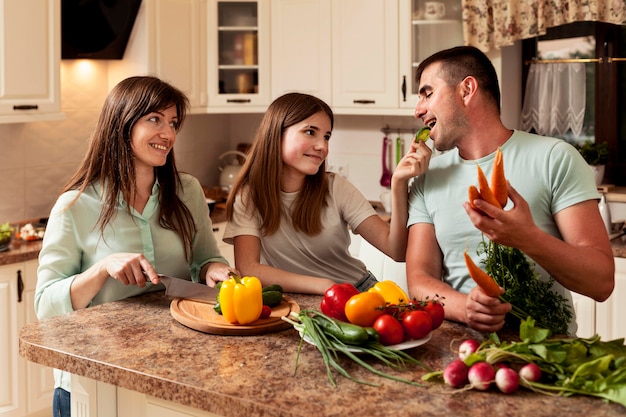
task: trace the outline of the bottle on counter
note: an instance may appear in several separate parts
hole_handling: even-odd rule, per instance
[[[606,194],[602,192],[601,198],[599,202],[598,207],[606,229],[608,234],[611,234],[612,228],[612,224],[610,212],[608,203],[606,201]]]

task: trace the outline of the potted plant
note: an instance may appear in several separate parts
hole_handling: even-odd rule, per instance
[[[609,154],[607,142],[593,142],[589,140],[580,145],[575,146],[579,152],[592,169],[595,176],[596,185],[600,185],[604,176],[604,172],[605,166],[608,161],[608,154]]]

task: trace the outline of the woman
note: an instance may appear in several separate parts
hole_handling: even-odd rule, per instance
[[[35,307],[38,318],[49,317],[163,288],[158,282],[157,272],[211,284],[228,278],[229,271],[234,271],[220,254],[212,229],[205,198],[199,182],[192,176],[177,172],[173,148],[188,107],[188,100],[184,94],[170,85],[154,77],[131,77],[120,82],[107,96],[86,155],[79,168],[64,188],[51,212],[39,259],[38,279],[35,297]],[[55,369],[54,415],[70,416],[70,375]]]
[[[362,291],[374,285],[376,280],[361,261],[351,256],[349,252],[350,239],[349,228],[386,254],[396,260],[404,260],[406,246],[407,196],[409,180],[426,170],[431,154],[430,149],[422,143],[412,145],[412,151],[404,157],[396,168],[392,181],[392,215],[391,226],[380,218],[366,199],[357,189],[341,176],[326,172],[325,162],[334,121],[332,110],[322,100],[306,94],[290,93],[278,98],[270,105],[262,120],[245,163],[231,191],[227,205],[227,225],[224,236],[225,242],[234,244],[236,266],[245,275],[259,276],[264,285],[279,284],[285,291],[302,293],[321,294],[335,283],[349,282]]]

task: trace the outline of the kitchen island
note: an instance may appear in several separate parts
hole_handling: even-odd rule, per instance
[[[258,336],[224,336],[207,334],[190,329],[177,322],[170,313],[170,300],[162,293],[153,293],[78,311],[27,325],[20,330],[20,355],[31,361],[59,369],[116,387],[118,415],[164,415],[165,410],[177,410],[179,406],[189,407],[194,413],[170,412],[166,415],[281,416],[338,416],[437,415],[470,416],[498,415],[509,416],[613,416],[626,414],[626,408],[596,398],[580,396],[566,398],[541,395],[522,389],[510,396],[493,390],[482,392],[472,390],[456,393],[439,382],[420,382],[425,369],[413,365],[403,371],[380,368],[386,372],[421,383],[422,388],[378,377],[347,360],[342,362],[346,369],[356,377],[375,383],[380,386],[363,385],[336,375],[336,388],[329,382],[321,356],[315,347],[303,343],[296,375],[294,371],[300,338],[294,329]],[[460,324],[445,321],[442,327],[434,331],[430,342],[406,351],[435,370],[443,369],[454,357],[453,345],[466,337],[481,338],[480,334]],[[136,398],[153,398],[165,408],[141,408],[137,403],[122,403],[129,392]],[[318,308],[321,296],[291,295],[302,308]]]

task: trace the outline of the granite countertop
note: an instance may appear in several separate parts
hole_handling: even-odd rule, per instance
[[[367,386],[337,376],[337,388],[330,385],[321,356],[315,347],[303,343],[296,375],[294,369],[300,338],[294,329],[258,336],[224,336],[207,334],[190,329],[177,322],[170,313],[170,300],[161,293],[149,294],[105,304],[29,324],[20,330],[19,354],[31,361],[177,403],[225,416],[339,416],[412,415],[419,414],[469,416],[499,415],[514,416],[552,416],[557,415],[580,416],[608,416],[624,414],[625,409],[617,404],[609,404],[593,397],[579,396],[566,398],[541,395],[522,389],[510,396],[494,391],[482,392],[471,390],[453,394],[443,383],[425,382],[421,388],[375,376],[349,361],[342,359],[342,364],[355,376],[381,385]],[[451,342],[481,335],[460,324],[446,321],[433,335],[429,343],[406,351],[434,369],[443,369],[453,358]],[[383,370],[389,373],[420,382],[424,369],[412,366],[404,371]],[[302,308],[318,308],[321,296],[292,295]]]

